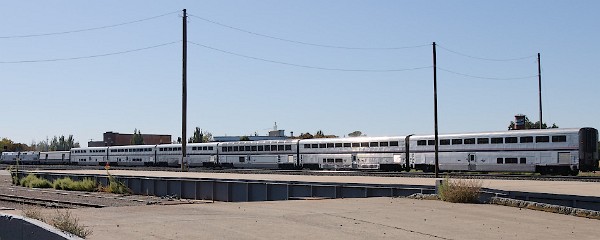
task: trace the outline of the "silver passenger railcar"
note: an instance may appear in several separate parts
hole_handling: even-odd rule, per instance
[[[71,164],[78,165],[104,165],[108,160],[108,147],[89,147],[85,148],[73,148],[70,150]]]
[[[264,140],[260,141],[251,141],[229,142],[219,143],[220,152],[218,154],[218,163],[223,166],[242,168],[250,168],[293,169],[298,165],[298,140]]]
[[[369,170],[385,170],[394,171],[401,170],[406,163],[405,156],[404,137],[353,137],[349,138],[334,138],[312,139],[301,140],[299,146],[299,153],[302,167],[313,169],[346,169]]]
[[[213,167],[217,166],[218,147],[218,143],[213,142],[211,143],[191,143],[187,144],[186,149],[187,159],[186,163],[192,167]]]
[[[156,145],[130,145],[128,146],[121,146],[109,147],[109,151],[108,158],[111,165],[128,166],[151,166],[155,164],[155,159]]]
[[[51,151],[47,152],[40,152],[39,156],[40,164],[57,165],[69,164],[70,162],[70,151]]]
[[[518,130],[499,132],[490,132],[459,134],[447,134],[439,135],[439,171],[445,171],[518,172],[538,172],[544,174],[576,174],[580,169],[580,155],[581,145],[579,140],[582,133],[581,129],[545,129],[543,130]],[[410,138],[410,158],[413,168],[426,171],[434,171],[435,154],[434,149],[434,135],[425,136],[414,136]]]

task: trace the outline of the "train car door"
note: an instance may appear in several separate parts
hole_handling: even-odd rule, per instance
[[[355,154],[352,154],[351,159],[352,169],[357,169],[358,167],[357,159]]]
[[[468,160],[467,158],[468,164],[468,170],[471,171],[475,171],[476,169],[476,155],[475,153],[471,153],[469,154],[468,155]]]

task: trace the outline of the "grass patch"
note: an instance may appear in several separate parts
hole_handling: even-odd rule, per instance
[[[80,191],[86,191],[90,192],[97,191],[98,187],[98,186],[97,182],[90,178],[84,178],[83,180],[79,181],[75,181],[67,177],[63,178],[57,179],[52,184],[55,189],[63,190]]]
[[[104,187],[104,186],[100,188],[101,191],[110,193],[119,194],[130,194],[131,190],[126,186],[122,182],[118,181],[107,171],[107,175],[109,180],[109,185]]]
[[[441,200],[449,202],[458,203],[477,203],[479,198],[479,192],[483,183],[479,180],[471,179],[455,179],[445,178],[438,190],[438,194]]]
[[[20,185],[25,187],[34,188],[50,188],[52,187],[52,183],[45,179],[39,178],[33,174],[29,174],[27,177],[20,179],[19,184]]]
[[[50,219],[50,224],[62,231],[70,233],[80,237],[85,238],[92,233],[92,230],[88,229],[84,226],[79,223],[79,219],[71,214],[69,210],[62,211],[56,210],[56,214]]]
[[[23,216],[34,219],[44,222],[46,222],[46,221],[42,213],[41,212],[39,207],[31,206],[26,206],[28,207],[24,207],[22,211],[23,215]]]

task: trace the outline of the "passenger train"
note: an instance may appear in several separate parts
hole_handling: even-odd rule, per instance
[[[397,171],[415,169],[430,172],[435,170],[435,140],[433,135],[410,135],[393,137],[360,137],[290,140],[275,140],[197,143],[191,143],[186,146],[186,158],[182,159],[182,145],[177,144],[74,148],[65,152],[5,152],[0,159],[0,163],[14,163],[18,156],[23,164],[64,164],[87,165],[152,166],[180,166],[182,160],[190,167],[221,167],[244,168],[289,169],[340,169]],[[439,171],[514,172],[535,172],[543,174],[576,174],[580,171],[598,170],[598,131],[593,128],[522,130],[439,135],[438,148]]]

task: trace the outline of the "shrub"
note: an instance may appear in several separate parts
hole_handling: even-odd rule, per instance
[[[96,191],[98,187],[98,186],[97,182],[90,178],[85,178],[81,181],[74,181],[71,179],[67,177],[63,178],[57,179],[52,184],[55,189],[65,190],[80,191],[89,191],[87,192]]]
[[[118,194],[130,194],[131,190],[121,182],[116,180],[107,170],[107,174],[109,181],[109,185],[105,187],[101,187],[101,191]]]
[[[21,186],[32,188],[48,188],[52,187],[52,185],[49,181],[45,179],[39,178],[33,174],[29,174],[27,177],[20,179],[19,183],[20,183]]]
[[[79,224],[79,219],[71,215],[69,210],[62,212],[57,209],[55,217],[54,215],[50,221],[50,224],[57,228],[61,230],[78,236],[82,238],[85,238],[92,233],[92,230],[88,229],[84,226]]]
[[[441,185],[438,190],[438,194],[441,200],[449,202],[458,203],[477,203],[479,198],[479,192],[481,188],[482,182],[478,180],[457,179],[453,180],[446,178]]]
[[[23,215],[26,217],[38,220],[44,222],[46,221],[43,215],[38,207],[24,207],[23,210]]]

